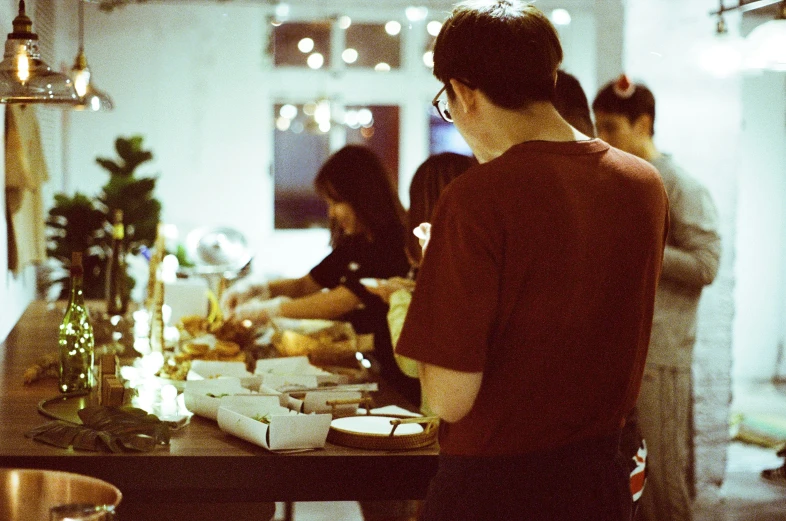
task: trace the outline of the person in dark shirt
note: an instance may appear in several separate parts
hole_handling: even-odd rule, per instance
[[[405,252],[404,210],[399,199],[391,177],[377,156],[367,146],[349,145],[334,153],[320,168],[315,180],[316,190],[327,203],[330,222],[332,252],[307,274],[300,278],[241,283],[231,286],[222,296],[222,305],[229,319],[250,320],[256,324],[262,324],[276,317],[340,320],[350,322],[358,334],[372,333],[374,337],[374,354],[379,364],[382,377],[416,405],[420,400],[418,384],[401,373],[393,358],[386,318],[387,306],[380,298],[369,292],[359,281],[366,277],[383,278],[406,275],[409,265]]]

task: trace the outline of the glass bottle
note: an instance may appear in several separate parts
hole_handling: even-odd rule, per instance
[[[82,252],[73,252],[70,270],[70,297],[63,321],[60,326],[59,337],[59,390],[64,393],[79,391],[89,391],[94,385],[93,365],[94,361],[94,335],[87,308],[84,304]]]
[[[119,208],[114,211],[111,254],[107,264],[105,285],[107,313],[111,315],[124,315],[128,309],[129,297],[127,286],[127,272],[125,256],[123,213]]]

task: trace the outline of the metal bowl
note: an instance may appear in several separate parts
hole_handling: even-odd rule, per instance
[[[61,507],[65,510],[68,505],[94,506],[92,512],[106,512],[106,516],[83,517],[86,519],[112,519],[112,513],[123,498],[119,489],[107,482],[96,478],[68,472],[33,469],[0,469],[0,518],[4,521],[41,521],[50,519],[50,512],[53,508]],[[71,519],[80,519],[78,516]]]
[[[248,248],[245,238],[241,232],[232,228],[224,227],[216,228],[198,228],[189,233],[186,240],[186,250],[190,258],[196,265],[196,272],[211,273],[238,272],[250,263],[252,256]]]

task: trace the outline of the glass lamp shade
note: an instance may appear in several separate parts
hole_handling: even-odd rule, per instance
[[[78,100],[72,81],[66,75],[53,71],[46,63],[41,60],[36,39],[20,39],[12,38],[10,34],[5,46],[4,58],[0,64],[0,103],[32,103],[75,104]]]
[[[114,107],[112,99],[104,92],[96,88],[92,84],[88,84],[85,95],[80,98],[80,102],[72,108],[79,110],[108,111],[112,110]]]
[[[80,49],[70,74],[77,97],[77,103],[72,107],[76,110],[108,111],[113,109],[113,103],[111,99],[107,94],[95,87],[91,81],[91,75],[84,52]]]
[[[739,72],[742,67],[743,58],[746,42],[742,37],[725,33],[715,35],[711,38],[700,42],[698,46],[698,61],[700,68],[715,77],[723,78],[732,76]]]
[[[747,46],[745,65],[745,69],[763,70],[786,71],[786,19],[775,19],[764,23],[753,30],[746,38]]]
[[[8,34],[3,59],[0,63],[0,103],[29,103],[76,104],[77,96],[70,78],[63,74],[54,71],[41,59],[38,46],[38,36],[32,32],[32,21],[25,15],[24,0],[19,1],[19,13],[12,22],[13,32]]]

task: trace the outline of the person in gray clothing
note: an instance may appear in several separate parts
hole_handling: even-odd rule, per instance
[[[638,519],[649,521],[688,521],[692,519],[691,504],[694,493],[691,364],[696,335],[697,311],[702,290],[713,281],[718,271],[721,247],[716,207],[707,188],[677,165],[670,155],[660,152],[654,144],[655,99],[651,91],[644,85],[633,83],[624,75],[601,88],[592,105],[599,137],[611,145],[649,161],[660,173],[668,194],[670,223],[661,276],[656,295],[653,324],[644,377],[637,406],[640,427],[647,445],[647,483],[642,496]]]

